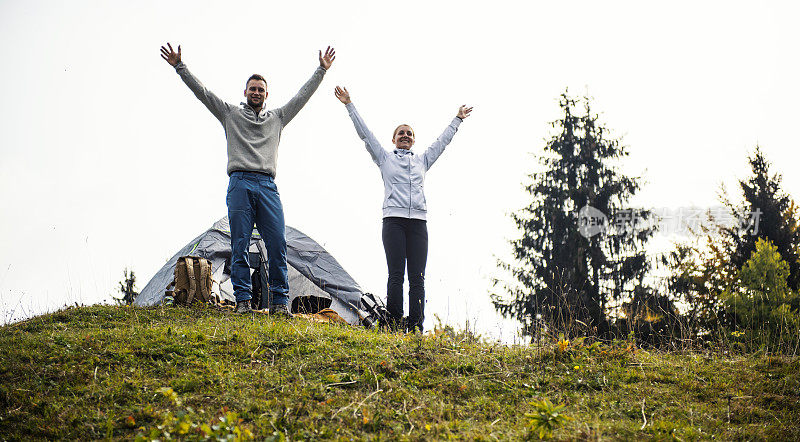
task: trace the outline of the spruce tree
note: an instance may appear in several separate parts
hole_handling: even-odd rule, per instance
[[[122,298],[114,298],[120,303],[129,305],[132,304],[139,293],[135,290],[136,278],[133,270],[129,270],[125,267],[123,281],[119,281],[118,291],[122,294]]]
[[[495,281],[506,293],[491,295],[495,307],[502,315],[521,321],[524,335],[533,336],[542,322],[552,330],[571,332],[582,327],[581,333],[605,334],[609,329],[609,315],[615,302],[631,298],[635,286],[640,285],[649,268],[643,247],[654,232],[650,211],[628,208],[627,203],[640,187],[639,178],[624,176],[614,162],[628,155],[627,148],[609,135],[609,130],[598,122],[598,115],[592,113],[589,98],[573,99],[565,91],[558,101],[564,116],[551,124],[557,132],[544,146],[544,154],[539,157],[544,170],[529,175],[530,182],[525,188],[532,198],[529,205],[511,216],[522,236],[511,241],[514,263],[499,262],[500,267],[513,275],[514,280],[510,282]]]
[[[789,196],[781,190],[781,175],[770,173],[770,165],[758,145],[754,153],[748,157],[752,173],[750,178],[739,180],[743,198],[740,204],[733,204],[723,190],[719,197],[728,210],[727,217],[734,222],[725,223],[720,217],[709,215],[709,221],[695,239],[699,241],[696,246],[680,245],[662,261],[673,271],[668,283],[673,299],[692,307],[685,313],[694,331],[711,338],[741,324],[741,311],[734,310],[725,300],[752,283],[741,280],[742,270],[757,250],[757,242],[765,240],[774,246],[775,250],[786,263],[788,271],[784,277],[789,289],[797,291],[800,278],[800,263],[798,259],[800,244],[800,227],[798,223],[797,208]],[[800,298],[792,297],[788,305],[795,310],[800,310]]]
[[[732,334],[747,351],[760,349],[778,351],[787,350],[796,352],[800,336],[800,313],[792,305],[799,295],[788,287],[789,266],[774,246],[768,239],[758,238],[750,259],[742,266],[738,275],[741,284],[735,291],[721,293],[727,311],[735,317],[733,325],[737,331]]]
[[[751,228],[741,229],[737,226],[723,228],[723,232],[731,241],[730,260],[733,267],[739,269],[748,261],[756,250],[756,243],[759,238],[768,240],[777,247],[778,254],[789,264],[788,286],[796,291],[800,287],[800,258],[799,254],[800,238],[796,209],[791,199],[781,188],[782,177],[778,174],[770,174],[770,164],[766,159],[758,145],[753,155],[748,158],[753,173],[748,179],[738,181],[745,201],[736,207],[723,197],[723,201],[729,208],[733,216],[738,220],[753,219]]]

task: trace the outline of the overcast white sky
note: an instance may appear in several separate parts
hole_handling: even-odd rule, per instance
[[[330,43],[337,51],[337,59],[316,94],[282,134],[277,179],[288,222],[325,246],[367,291],[385,295],[386,266],[380,238],[382,190],[381,178],[332,89],[344,84],[371,129],[389,148],[392,128],[405,121],[417,130],[417,150],[428,146],[465,102],[476,108],[427,177],[430,247],[427,272],[428,328],[435,314],[456,327],[468,322],[486,335],[507,338],[516,331],[512,322],[498,320],[489,301],[490,277],[499,275],[494,261],[509,254],[508,240],[518,235],[507,215],[527,203],[521,184],[537,164],[530,153],[538,154],[552,131],[548,123],[558,118],[557,96],[567,88],[575,94],[589,93],[602,121],[631,148],[623,170],[647,180],[635,203],[647,207],[712,206],[721,182],[735,191],[735,179],[748,175],[746,156],[758,142],[783,178],[784,189],[796,196],[799,188],[797,120],[800,115],[799,8],[795,2],[670,2],[660,7],[651,2],[451,2],[447,1],[361,2],[193,2],[0,1],[0,306],[4,320],[28,316],[69,304],[108,301],[126,266],[137,273],[139,289],[176,250],[225,214],[226,155],[223,129],[159,56],[158,46],[168,41],[182,45],[184,62],[211,89],[228,102],[239,103],[247,76],[257,71],[269,80],[268,106],[278,107],[292,97],[318,64],[316,52]]]

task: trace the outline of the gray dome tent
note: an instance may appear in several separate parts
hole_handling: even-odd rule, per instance
[[[362,324],[371,326],[378,319],[375,315],[378,307],[373,296],[364,293],[356,282],[322,246],[296,229],[286,225],[287,254],[289,287],[289,301],[292,311],[296,312],[303,306],[315,309],[331,308],[352,325]],[[233,288],[230,279],[230,230],[227,216],[214,223],[212,227],[195,238],[173,256],[146,285],[133,302],[138,306],[150,306],[160,303],[165,296],[165,290],[173,278],[178,257],[190,255],[208,259],[212,263],[213,290],[224,301],[234,302]],[[266,250],[258,232],[254,228],[250,245],[251,266],[258,267],[253,261],[266,263]]]

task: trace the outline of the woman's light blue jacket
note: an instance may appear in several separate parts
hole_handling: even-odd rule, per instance
[[[427,207],[424,191],[424,181],[426,173],[443,152],[457,131],[462,120],[456,116],[444,131],[424,153],[418,155],[409,150],[401,149],[396,149],[392,152],[386,151],[367,127],[351,101],[346,107],[357,132],[373,160],[380,169],[384,184],[383,217],[399,217],[426,220]]]

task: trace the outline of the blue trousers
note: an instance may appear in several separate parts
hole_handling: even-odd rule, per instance
[[[268,257],[268,282],[273,304],[287,305],[289,293],[286,254],[285,221],[279,193],[272,177],[254,172],[233,172],[230,177],[226,200],[231,234],[231,278],[237,303],[252,299],[249,257],[248,251],[254,223],[266,246]]]

